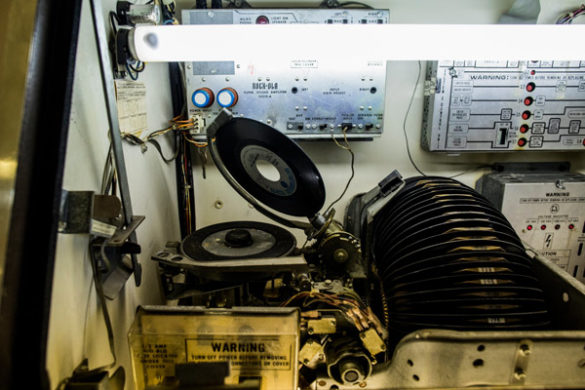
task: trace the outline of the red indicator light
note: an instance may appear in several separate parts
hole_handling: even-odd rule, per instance
[[[546,229],[546,225],[544,224],[543,225],[542,224],[540,228],[542,229],[540,230],[545,230]]]
[[[532,225],[528,225],[527,227],[527,231],[528,229],[529,231],[533,229],[533,226]]]
[[[261,15],[259,16],[258,16],[256,20],[256,24],[269,24],[269,20],[267,16]]]
[[[531,70],[530,73],[531,75],[535,75],[536,73],[536,71],[535,70]]]
[[[524,103],[526,106],[530,106],[533,102],[533,98],[531,97],[527,97],[524,99]]]
[[[522,119],[526,120],[530,118],[531,116],[531,112],[529,111],[524,111],[521,115]]]
[[[561,226],[558,224],[555,225],[555,230],[559,230]]]
[[[526,141],[527,142],[525,138],[520,138],[518,141],[518,146],[522,147],[526,145]]]
[[[520,126],[519,131],[522,133],[527,133],[529,129],[529,126],[525,124],[524,124]]]
[[[575,224],[569,224],[568,228],[571,230],[573,230],[575,226],[573,225]]]
[[[535,87],[535,84],[532,82],[531,82],[526,85],[526,91],[530,92],[534,91]]]

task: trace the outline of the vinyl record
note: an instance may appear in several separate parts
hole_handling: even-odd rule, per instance
[[[519,286],[508,286],[504,287],[495,285],[491,286],[482,285],[480,286],[467,286],[451,288],[445,288],[437,290],[423,290],[407,292],[395,292],[392,296],[388,297],[388,302],[391,306],[395,304],[400,305],[414,301],[427,300],[432,298],[436,299],[440,299],[456,297],[460,298],[467,297],[481,297],[486,299],[507,297],[511,298],[521,296],[532,298],[543,298],[543,292],[540,288]]]
[[[437,256],[443,254],[454,253],[468,251],[501,251],[515,253],[521,255],[524,253],[522,247],[515,244],[504,241],[496,240],[476,240],[472,239],[468,240],[454,241],[419,247],[405,254],[398,258],[393,258],[394,260],[388,264],[387,268],[384,270],[383,275],[387,275],[387,271],[393,268],[402,266],[402,265],[423,260],[429,257]]]
[[[456,231],[425,237],[418,237],[414,239],[410,236],[397,243],[394,248],[391,248],[388,252],[393,254],[395,258],[401,257],[404,253],[408,253],[422,246],[426,246],[438,244],[442,242],[450,242],[464,239],[485,240],[487,241],[495,239],[515,244],[521,247],[521,242],[519,241],[513,236],[497,231],[476,230],[464,232]]]
[[[284,134],[267,125],[254,120],[243,118],[234,118],[220,128],[216,134],[216,144],[217,150],[226,168],[236,181],[250,194],[259,201],[273,209],[289,215],[313,217],[323,206],[325,199],[325,190],[323,180],[315,165],[299,146]],[[269,164],[278,171],[279,177],[275,180],[266,177],[260,172],[258,164]]]
[[[524,255],[507,252],[495,251],[467,251],[440,255],[433,257],[426,257],[422,261],[408,263],[391,269],[386,276],[393,281],[399,275],[411,273],[419,269],[431,268],[440,269],[441,265],[452,264],[468,264],[477,261],[491,261],[494,267],[498,267],[501,264],[514,263],[524,265],[530,268],[532,265],[529,257]]]
[[[246,221],[237,221],[212,225],[196,231],[185,238],[182,244],[182,251],[185,255],[197,260],[202,261],[258,258],[286,256],[296,247],[296,241],[293,235],[283,228],[266,223]]]
[[[511,286],[515,285],[522,286],[535,286],[537,281],[535,277],[526,275],[514,274],[492,275],[488,273],[469,273],[461,275],[441,275],[427,279],[412,281],[408,283],[392,285],[388,290],[388,295],[392,295],[394,291],[419,291],[423,289],[436,289],[448,287],[451,288],[461,286],[499,285],[504,286]]]

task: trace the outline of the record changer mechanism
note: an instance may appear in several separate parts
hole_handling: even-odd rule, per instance
[[[478,192],[452,179],[437,177],[415,177],[404,180],[398,172],[392,172],[373,189],[353,198],[341,223],[332,207],[321,214],[325,198],[324,182],[315,165],[297,145],[281,132],[254,120],[234,117],[224,109],[207,128],[210,155],[229,184],[260,212],[288,229],[302,229],[308,238],[300,247],[286,228],[252,221],[239,221],[208,226],[193,233],[181,243],[170,243],[155,255],[168,304],[180,306],[141,308],[130,334],[135,375],[138,388],[179,388],[197,384],[198,388],[311,389],[465,388],[476,385],[531,388],[552,386],[577,387],[585,375],[579,362],[585,359],[585,317],[582,311],[559,307],[585,303],[585,289],[573,283],[551,263],[526,249],[505,217]],[[203,383],[195,373],[222,366],[221,383]],[[259,174],[257,164],[262,159],[277,168],[280,177],[272,181]]]

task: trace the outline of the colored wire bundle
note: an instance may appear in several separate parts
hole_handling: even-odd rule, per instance
[[[382,325],[370,308],[366,306],[358,296],[349,292],[341,294],[330,294],[313,291],[303,291],[293,296],[280,306],[290,306],[296,303],[303,308],[310,308],[319,305],[324,305],[340,310],[344,315],[356,328],[360,332],[373,327],[381,334],[384,330]],[[303,311],[303,314],[307,314],[309,312]]]
[[[585,4],[580,4],[582,5],[578,8],[561,16],[556,22],[556,24],[571,24],[577,17],[582,16],[585,14]]]

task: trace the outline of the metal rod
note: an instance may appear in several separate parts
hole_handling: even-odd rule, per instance
[[[109,54],[108,44],[102,10],[101,0],[90,0],[96,43],[100,64],[100,68],[102,79],[102,83],[106,106],[109,128],[110,139],[112,144],[115,162],[118,175],[118,179],[125,223],[127,227],[132,221],[133,214],[127,177],[127,174],[120,132],[114,87],[114,81]],[[141,267],[133,253],[132,260],[136,285],[139,286],[141,282]],[[133,231],[129,238],[129,242],[137,243],[136,235]]]

